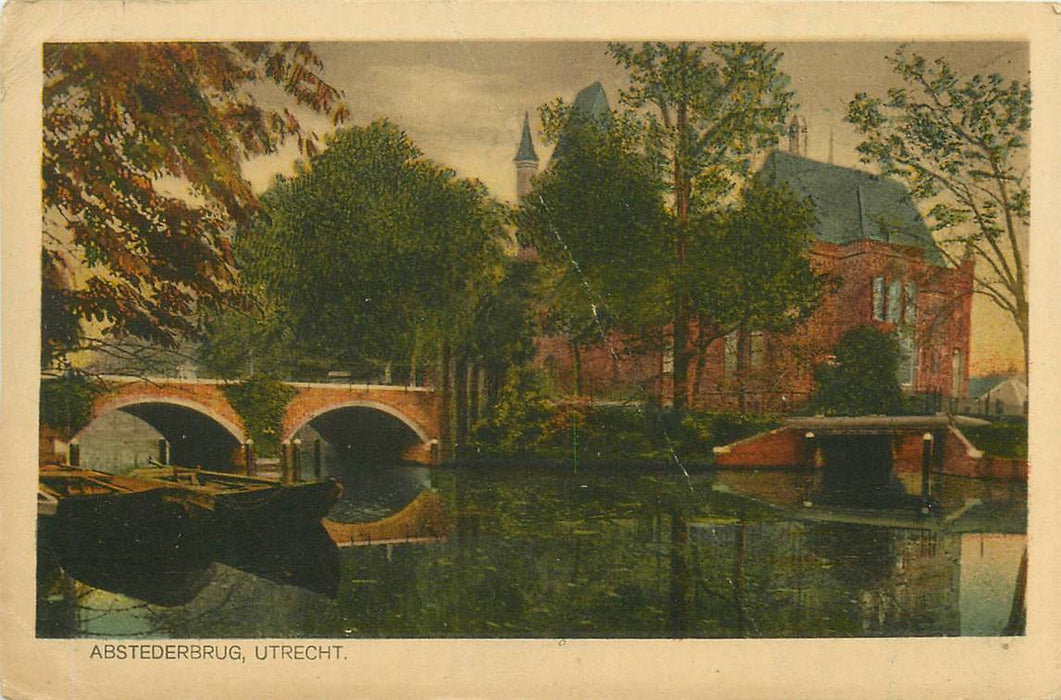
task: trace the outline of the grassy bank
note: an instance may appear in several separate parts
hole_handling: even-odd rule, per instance
[[[682,415],[648,405],[594,405],[589,403],[533,401],[520,407],[500,405],[493,415],[476,425],[467,449],[460,455],[462,461],[492,463],[530,462],[563,465],[607,466],[672,464],[677,456],[684,466],[708,466],[714,463],[712,448],[776,427],[781,422],[776,417],[722,413],[692,412]]]
[[[1028,454],[1028,442],[1027,421],[1023,419],[996,420],[989,425],[962,428],[962,432],[976,448],[980,450],[986,455],[1005,458],[1019,458],[1026,459]]]

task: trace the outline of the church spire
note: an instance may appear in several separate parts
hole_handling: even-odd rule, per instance
[[[523,162],[532,163],[537,164],[539,160],[534,149],[529,121],[529,114],[525,112],[521,139],[517,153],[514,160],[517,164]]]
[[[517,199],[522,200],[532,189],[533,185],[532,181],[538,170],[539,160],[534,149],[529,121],[529,114],[525,112],[521,139],[518,151],[514,159],[517,177]]]

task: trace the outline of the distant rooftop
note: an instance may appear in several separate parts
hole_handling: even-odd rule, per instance
[[[610,106],[603,85],[598,81],[584,88],[577,94],[572,107],[583,116],[589,118],[604,120],[610,119]]]
[[[578,92],[572,106],[575,113],[583,119],[606,125],[611,121],[611,109],[604,89],[600,82],[596,81]],[[562,155],[565,149],[565,139],[562,133],[550,159],[554,160]]]
[[[771,154],[762,169],[775,183],[788,185],[798,197],[809,197],[814,202],[818,221],[815,232],[819,240],[840,245],[866,239],[923,249],[926,261],[938,266],[945,264],[941,253],[907,190],[900,182],[855,169],[820,162],[779,150]]]

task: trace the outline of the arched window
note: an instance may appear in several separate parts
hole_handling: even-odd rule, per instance
[[[902,303],[902,294],[903,286],[901,280],[894,279],[889,282],[888,290],[887,309],[886,320],[891,323],[897,323],[901,321]]]
[[[961,396],[963,388],[964,366],[964,359],[962,351],[954,348],[952,356],[951,378],[952,380],[951,395],[955,397]]]

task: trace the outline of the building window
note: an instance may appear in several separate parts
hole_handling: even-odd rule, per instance
[[[915,282],[907,282],[904,286],[904,324],[913,325],[916,323],[917,313],[916,305],[917,299],[917,291]]]
[[[961,397],[963,388],[964,362],[963,354],[960,349],[953,349],[951,375],[952,382],[951,391],[951,395],[955,397]]]
[[[884,321],[885,299],[885,279],[882,277],[877,277],[873,279],[872,295],[873,311],[873,320]]]
[[[897,323],[901,320],[902,302],[902,282],[899,280],[891,280],[888,286],[887,311],[886,321],[893,323]]]

